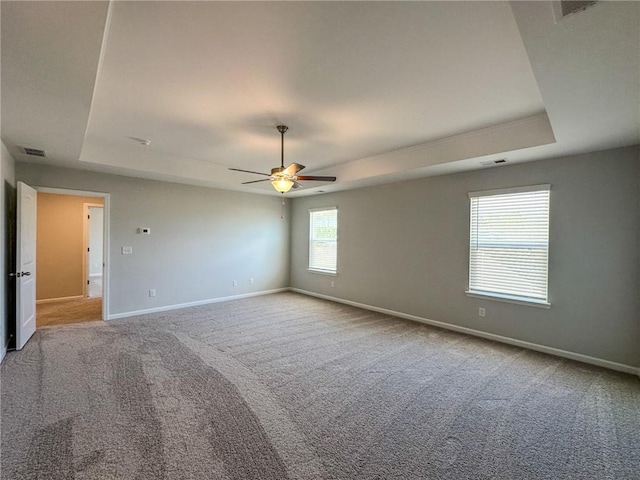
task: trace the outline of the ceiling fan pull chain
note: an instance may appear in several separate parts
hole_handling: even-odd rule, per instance
[[[281,219],[284,219],[284,210],[285,204],[284,193],[282,193],[281,213]]]

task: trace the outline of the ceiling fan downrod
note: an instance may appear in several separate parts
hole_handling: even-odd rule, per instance
[[[281,134],[281,169],[284,170],[284,135],[288,129],[288,126],[284,125],[279,125],[278,124],[277,129]]]

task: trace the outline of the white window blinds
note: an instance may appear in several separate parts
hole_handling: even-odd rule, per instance
[[[548,264],[550,184],[502,190],[469,193],[471,206],[470,215],[470,248],[469,293],[494,296],[537,303],[548,303]]]
[[[336,273],[337,265],[337,208],[333,207],[328,209],[314,210],[310,211],[309,269],[329,273]]]

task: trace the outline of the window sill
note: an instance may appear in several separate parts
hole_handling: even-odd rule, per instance
[[[337,272],[336,271],[332,271],[316,269],[308,268],[307,271],[311,273],[326,275],[331,276],[337,276]]]
[[[474,291],[465,291],[466,295],[470,297],[497,301],[533,307],[539,308],[550,309],[551,305],[550,303],[545,301],[528,299],[521,297],[484,292]]]

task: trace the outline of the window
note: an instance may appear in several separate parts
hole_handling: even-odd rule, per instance
[[[324,273],[335,274],[337,270],[337,207],[333,207],[322,209],[310,210],[309,264],[309,270]]]
[[[469,193],[470,201],[470,246],[469,289],[467,293],[501,298],[512,301],[548,305],[548,265],[550,184],[509,189]]]

